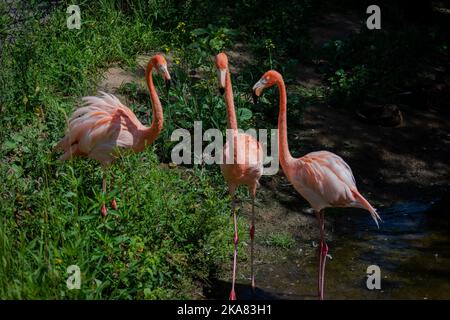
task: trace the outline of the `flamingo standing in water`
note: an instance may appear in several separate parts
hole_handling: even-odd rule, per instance
[[[251,278],[252,288],[255,288],[253,261],[255,225],[254,224],[254,206],[256,194],[256,189],[259,184],[259,180],[263,172],[263,152],[262,147],[258,141],[250,135],[238,132],[237,121],[235,111],[230,72],[228,66],[228,59],[225,53],[219,53],[216,57],[216,66],[218,70],[219,86],[221,93],[225,93],[225,101],[227,112],[227,118],[228,128],[232,130],[232,146],[227,142],[224,147],[223,154],[223,164],[221,164],[221,170],[228,186],[230,195],[232,200],[232,212],[234,220],[234,255],[232,281],[232,286],[229,299],[236,300],[235,288],[238,238],[237,222],[235,206],[235,192],[237,187],[241,185],[245,185],[249,188],[252,199],[252,214],[250,231],[251,245]]]
[[[84,105],[75,111],[70,118],[67,131],[63,139],[57,145],[55,149],[65,151],[59,159],[64,161],[80,155],[99,161],[103,169],[102,192],[106,192],[106,172],[105,168],[109,166],[119,154],[119,149],[127,149],[136,152],[141,152],[157,138],[163,126],[163,112],[160,101],[153,82],[152,73],[154,67],[162,76],[166,83],[166,88],[169,89],[170,83],[170,76],[165,58],[161,55],[155,55],[149,61],[146,70],[146,81],[150,95],[153,112],[153,119],[150,127],[143,126],[131,109],[121,103],[118,98],[113,95],[102,92],[100,97],[89,96],[83,98]],[[107,212],[104,202],[101,209],[102,216],[105,217]],[[118,207],[114,198],[111,204],[114,210]]]
[[[358,192],[353,174],[348,164],[340,157],[328,151],[311,152],[300,158],[293,158],[290,153],[287,138],[287,121],[286,116],[287,100],[285,84],[280,73],[272,70],[265,73],[262,77],[253,87],[255,101],[259,97],[264,89],[276,85],[279,92],[279,114],[278,123],[279,135],[278,139],[279,149],[279,159],[282,167],[287,177],[298,193],[308,201],[315,212],[319,222],[320,232],[319,263],[318,296],[322,300],[324,296],[324,285],[325,265],[328,251],[328,247],[325,241],[324,228],[324,209],[328,207],[354,207],[368,210],[378,227],[378,220],[382,221],[376,211],[362,195]]]

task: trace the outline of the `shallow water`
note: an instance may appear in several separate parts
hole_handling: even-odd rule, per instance
[[[450,299],[450,218],[448,207],[443,203],[449,201],[429,202],[410,201],[398,203],[379,212],[383,220],[378,230],[369,215],[361,214],[361,211],[348,211],[345,215],[331,212],[326,215],[326,219],[333,219],[333,240],[328,242],[332,259],[327,260],[325,287],[325,299]],[[253,295],[248,285],[242,284],[237,287],[238,299],[317,299],[317,267],[318,261],[316,250],[311,243],[309,251],[297,248],[285,254],[286,259],[279,263],[258,265],[256,275],[258,288]],[[371,265],[378,265],[381,270],[381,290],[368,290],[366,285],[367,277],[367,268]],[[216,294],[227,296],[230,283],[223,282],[215,284]]]

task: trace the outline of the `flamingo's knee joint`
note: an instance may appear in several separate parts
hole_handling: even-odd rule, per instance
[[[103,204],[101,209],[102,217],[105,218],[107,213],[107,210],[105,204]]]
[[[327,244],[325,243],[321,243],[321,253],[324,258],[328,253],[329,249]]]
[[[233,239],[235,246],[237,246],[239,241],[238,235],[236,234],[235,234]]]
[[[254,238],[255,232],[255,227],[253,224],[250,229],[250,237],[253,241]]]

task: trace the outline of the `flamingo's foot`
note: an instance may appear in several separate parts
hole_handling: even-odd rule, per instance
[[[232,289],[229,296],[229,300],[236,300],[236,296],[235,291],[236,290]]]
[[[317,298],[318,296],[318,300],[324,300],[324,295],[321,289],[319,287],[318,294]]]
[[[117,210],[117,203],[115,198],[114,198],[111,203],[111,206],[113,210]]]
[[[322,289],[323,290],[319,290],[318,295],[318,299],[320,300],[324,300],[324,290]]]
[[[253,293],[254,292],[256,287],[255,282],[255,278],[256,277],[252,276],[251,285]]]
[[[101,210],[102,216],[104,218],[106,217],[107,211],[105,204],[103,203]]]
[[[319,287],[318,296],[319,300],[324,300],[324,283],[325,269],[325,265],[328,254],[329,249],[328,245],[324,242],[322,241],[320,245],[320,264]]]

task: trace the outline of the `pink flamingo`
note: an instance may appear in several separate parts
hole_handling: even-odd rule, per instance
[[[63,139],[57,144],[56,149],[65,152],[59,159],[63,162],[76,156],[85,156],[98,161],[103,169],[102,192],[106,193],[106,177],[105,170],[118,156],[120,149],[127,149],[136,152],[141,152],[157,138],[163,126],[163,110],[152,79],[152,69],[156,68],[165,80],[167,90],[170,85],[170,76],[165,58],[161,55],[155,55],[150,60],[146,69],[146,81],[150,95],[153,112],[153,119],[150,127],[143,126],[131,109],[121,103],[118,98],[113,95],[101,92],[101,97],[90,96],[82,98],[84,105],[75,111],[70,118],[67,131]],[[104,202],[101,211],[104,218],[107,212]],[[118,208],[114,198],[112,204],[113,209]]]
[[[353,174],[348,164],[340,157],[328,151],[312,152],[300,158],[293,158],[290,153],[287,138],[287,123],[286,116],[287,100],[285,84],[280,73],[272,70],[265,73],[253,88],[255,100],[260,96],[264,89],[277,84],[279,95],[279,116],[278,123],[279,135],[278,139],[280,163],[287,177],[298,193],[308,201],[315,212],[319,222],[320,231],[319,266],[318,295],[322,301],[324,295],[324,285],[325,265],[328,251],[328,247],[325,241],[324,228],[324,209],[328,207],[354,207],[368,210],[378,227],[378,220],[382,221],[376,211],[362,195],[358,192]]]
[[[222,94],[225,93],[225,102],[227,110],[227,116],[228,128],[232,130],[232,146],[227,142],[224,147],[223,158],[223,164],[221,164],[221,168],[224,178],[228,185],[229,191],[232,201],[232,212],[234,220],[234,258],[233,265],[232,286],[229,299],[236,300],[235,287],[238,237],[237,222],[235,206],[235,192],[237,187],[241,185],[246,185],[249,189],[252,199],[252,214],[250,231],[251,245],[251,276],[252,288],[255,288],[253,261],[255,227],[254,222],[254,205],[256,194],[256,189],[259,184],[259,180],[263,172],[263,151],[259,142],[251,135],[239,133],[238,130],[234,103],[230,72],[228,66],[228,57],[223,53],[219,53],[216,57],[216,66],[218,70],[219,80],[219,87]]]

